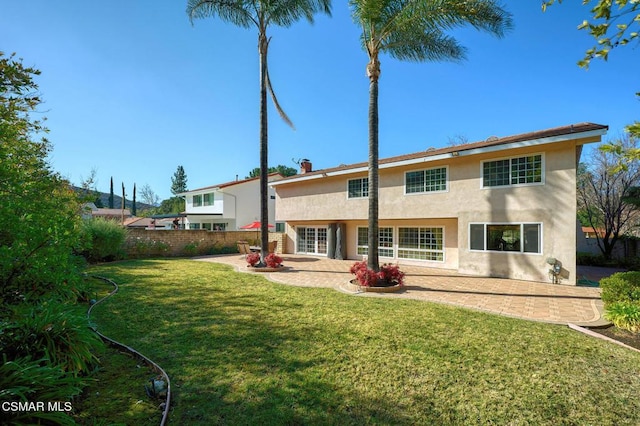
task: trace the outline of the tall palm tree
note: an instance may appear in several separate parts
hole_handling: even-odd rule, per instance
[[[222,20],[244,28],[256,27],[258,31],[258,49],[260,61],[260,126],[259,130],[260,146],[260,199],[261,241],[262,264],[264,264],[264,257],[268,252],[268,199],[268,144],[267,91],[269,91],[276,109],[284,121],[293,128],[293,124],[278,103],[269,78],[267,62],[268,49],[271,38],[267,36],[267,29],[272,25],[288,27],[302,18],[313,24],[313,14],[320,12],[331,16],[331,0],[187,0],[187,13],[191,21],[198,18],[214,17],[218,16]]]
[[[454,38],[446,34],[446,30],[469,25],[497,36],[502,37],[512,26],[511,15],[493,0],[349,0],[354,21],[362,27],[361,41],[369,59],[366,70],[370,82],[369,99],[369,146],[368,169],[369,191],[368,228],[368,268],[379,271],[378,246],[378,83],[380,75],[379,53],[386,53],[396,59],[420,62],[450,60],[459,61],[465,58],[465,48]]]

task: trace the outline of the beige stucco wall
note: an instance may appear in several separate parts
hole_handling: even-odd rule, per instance
[[[457,269],[462,273],[549,282],[547,257],[556,257],[563,265],[561,284],[576,284],[576,141],[565,142],[514,149],[465,157],[464,154],[449,159],[380,170],[380,201],[379,208],[380,226],[420,225],[445,227],[445,262],[420,262],[426,266],[432,266]],[[276,186],[276,220],[287,222],[288,251],[295,251],[295,225],[325,225],[330,222],[345,222],[347,226],[347,257],[356,260],[356,228],[367,224],[367,199],[347,199],[347,180],[366,176],[366,171],[358,174],[350,174]],[[468,234],[470,222],[488,223],[542,222],[542,254],[530,254],[503,252],[476,252],[469,250]],[[538,185],[483,189],[481,183],[481,161],[531,154],[540,153],[544,156],[544,184]],[[404,195],[404,176],[406,171],[448,166],[449,186],[447,192]]]

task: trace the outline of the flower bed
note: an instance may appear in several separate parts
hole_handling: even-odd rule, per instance
[[[404,279],[405,273],[400,270],[398,265],[388,264],[383,264],[378,272],[368,268],[367,261],[355,262],[350,269],[350,272],[355,275],[355,279],[351,280],[350,284],[357,287],[360,291],[375,292],[391,292],[396,291],[402,288],[404,284]]]

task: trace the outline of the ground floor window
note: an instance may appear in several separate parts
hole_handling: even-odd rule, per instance
[[[394,227],[379,227],[379,256],[383,257],[416,260],[440,261],[444,261],[444,229],[441,227],[401,227],[397,228],[397,236],[394,236]],[[357,232],[357,254],[362,255],[368,255],[368,227],[358,227]],[[396,240],[397,242],[397,256],[394,245]]]
[[[393,227],[379,227],[378,251],[379,256],[384,257],[394,257],[394,248]],[[358,227],[357,232],[357,255],[368,255],[368,227]]]
[[[200,229],[201,224],[199,223],[189,223],[189,229],[195,230]]]
[[[297,253],[310,254],[327,254],[327,228],[319,227],[297,227]]]
[[[490,224],[486,223],[484,224],[470,224],[469,233],[469,246],[471,250],[488,251],[502,251],[541,254],[541,234],[542,223],[526,223]]]
[[[398,258],[405,259],[425,260],[434,261],[444,261],[444,230],[440,227],[400,227],[398,230]]]

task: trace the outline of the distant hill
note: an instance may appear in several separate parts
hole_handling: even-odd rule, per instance
[[[76,186],[72,186],[72,188],[79,196],[83,196],[86,194],[88,198],[88,202],[95,202],[96,198],[100,200],[102,204],[102,207],[107,208],[109,207],[109,198],[110,194],[102,192],[96,191],[95,192],[91,191],[88,195],[84,189]],[[136,202],[136,206],[138,211],[156,207],[151,205],[137,201]],[[114,208],[120,208],[122,201],[122,197],[114,193]],[[125,208],[132,209],[133,200],[126,197],[125,204]],[[92,192],[98,195],[94,198],[91,192]]]

